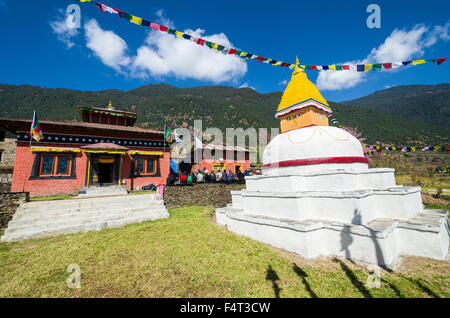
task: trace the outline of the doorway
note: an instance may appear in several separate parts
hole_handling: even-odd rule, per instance
[[[112,155],[93,155],[91,161],[91,176],[89,184],[93,186],[105,186],[116,184],[119,182],[119,171],[120,157]]]

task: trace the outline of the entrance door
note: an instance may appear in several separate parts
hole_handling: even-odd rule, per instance
[[[98,166],[98,183],[102,184],[109,183],[113,183],[113,179],[114,173],[113,174],[114,167],[114,163],[99,163]]]
[[[89,184],[95,186],[99,186],[117,184],[119,181],[119,176],[120,172],[119,168],[120,162],[120,157],[113,155],[93,155],[91,161],[91,178]]]

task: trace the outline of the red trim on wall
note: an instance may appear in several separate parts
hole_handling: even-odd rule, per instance
[[[282,162],[268,164],[263,166],[263,168],[286,167],[292,166],[307,165],[325,164],[340,163],[368,163],[368,158],[364,157],[326,157],[322,158],[301,159],[281,161]]]

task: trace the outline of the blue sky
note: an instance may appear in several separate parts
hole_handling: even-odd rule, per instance
[[[112,14],[102,12],[92,4],[65,0],[16,1],[0,0],[0,35],[2,39],[0,54],[0,84],[26,84],[52,88],[66,88],[84,90],[118,89],[127,90],[151,83],[165,83],[181,87],[188,87],[209,85],[248,86],[262,93],[282,91],[291,74],[291,70],[253,61],[244,61],[234,57],[228,57],[181,39],[132,24]],[[259,55],[293,63],[297,54],[302,64],[324,65],[349,62],[385,62],[450,56],[450,44],[448,31],[450,23],[450,1],[360,1],[217,1],[137,1],[103,0],[104,4],[181,31],[189,30],[194,34]],[[324,74],[319,76],[319,71],[308,71],[308,78],[318,85],[325,98],[331,101],[340,101],[360,97],[391,86],[418,84],[436,84],[450,81],[450,60],[439,66],[427,64],[368,74]],[[66,6],[78,3],[81,9],[81,29],[64,29]],[[365,23],[369,14],[365,10],[370,3],[377,3],[381,9],[381,29],[369,29]]]

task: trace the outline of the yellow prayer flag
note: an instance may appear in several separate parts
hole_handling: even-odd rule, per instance
[[[218,48],[218,44],[214,43],[213,42],[212,47],[217,50]]]
[[[416,65],[426,63],[426,61],[424,60],[416,60],[411,63],[414,65]]]
[[[329,68],[331,70],[336,70],[336,66],[334,65],[330,65]]]
[[[179,31],[175,31],[177,37],[182,38],[184,33]]]
[[[141,25],[142,21],[142,18],[137,17],[132,15],[131,18],[130,22],[134,23],[138,25]]]
[[[365,68],[364,71],[366,72],[371,70],[373,65],[374,64],[365,64],[364,67]]]
[[[415,147],[411,147],[411,152],[413,152],[417,149]]]
[[[282,62],[280,61],[277,62],[272,65],[277,66],[282,64]]]
[[[240,56],[245,56],[249,53],[246,52],[241,52]]]

